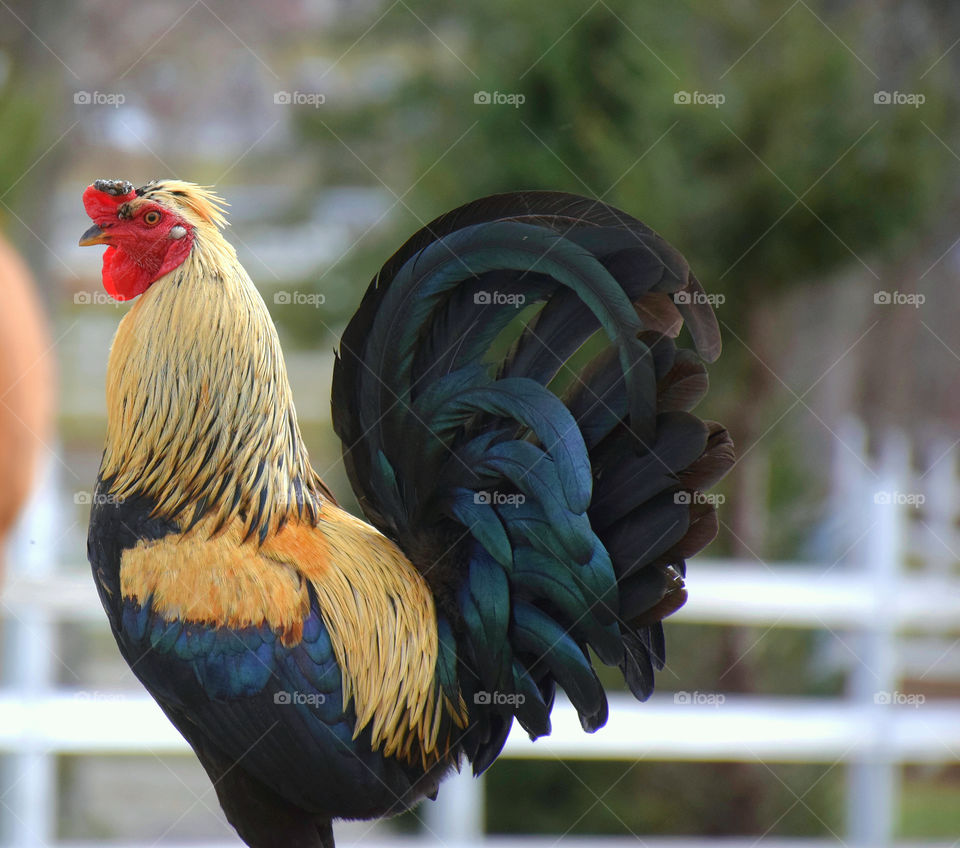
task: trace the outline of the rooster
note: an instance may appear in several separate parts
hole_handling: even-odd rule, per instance
[[[342,337],[333,376],[332,412],[346,470],[367,522],[344,511],[309,463],[275,329],[263,301],[224,236],[224,202],[207,188],[177,180],[154,181],[136,189],[128,181],[98,180],[84,191],[84,206],[93,223],[79,244],[104,246],[103,285],[115,300],[139,298],[117,328],[108,363],[106,442],[90,518],[87,556],[121,655],[193,749],[207,772],[228,820],[252,848],[333,848],[332,819],[367,819],[395,814],[436,793],[443,776],[469,762],[477,775],[495,761],[515,720],[533,738],[548,734],[556,687],[564,690],[588,733],[605,724],[608,704],[590,657],[619,668],[632,694],[646,700],[665,657],[661,620],[685,602],[684,562],[716,535],[713,504],[699,495],[731,467],[733,445],[724,428],[689,413],[708,387],[704,363],[720,354],[719,332],[708,298],[681,255],[641,222],[599,201],[549,191],[485,197],[438,218],[410,238],[376,275]],[[697,353],[674,343],[685,321]]]

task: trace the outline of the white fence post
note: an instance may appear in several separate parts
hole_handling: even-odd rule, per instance
[[[482,843],[484,830],[484,800],[483,777],[474,779],[470,765],[465,763],[460,774],[454,774],[441,785],[437,802],[426,802],[421,808],[428,831],[423,840],[447,846],[458,846]]]
[[[886,846],[892,843],[899,799],[898,770],[890,745],[892,716],[888,706],[894,698],[897,684],[896,625],[897,584],[905,550],[904,507],[900,500],[911,478],[908,443],[900,433],[883,442],[877,478],[863,468],[860,499],[867,519],[865,547],[864,592],[872,594],[874,615],[857,640],[857,660],[850,678],[852,698],[870,712],[870,746],[850,767],[848,791],[848,833],[853,844],[865,846]]]
[[[9,844],[21,848],[45,848],[54,842],[56,821],[56,762],[54,756],[36,748],[30,739],[25,739],[21,750],[8,759],[3,773],[2,802],[0,820],[9,822],[4,835]],[[4,673],[8,685],[25,695],[35,696],[49,694],[55,678],[53,659],[55,655],[56,623],[49,610],[37,605],[14,609],[8,605],[5,611],[7,622],[4,645]],[[33,579],[52,576],[57,566],[57,545],[62,529],[57,507],[60,494],[52,463],[46,463],[40,482],[15,529],[8,552],[6,582],[11,585],[24,576]]]

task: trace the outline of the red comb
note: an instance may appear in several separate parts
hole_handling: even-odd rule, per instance
[[[136,198],[136,194],[131,183],[127,181],[115,180],[98,180],[93,184],[87,187],[83,194],[83,204],[88,215],[92,220],[96,221],[105,217],[114,217],[119,206]]]

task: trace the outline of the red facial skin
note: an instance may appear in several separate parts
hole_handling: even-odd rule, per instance
[[[86,212],[102,231],[102,235],[87,243],[101,243],[109,245],[103,257],[102,275],[104,288],[110,296],[119,301],[129,300],[143,293],[158,279],[178,267],[185,260],[191,249],[195,235],[193,225],[159,204],[147,202],[141,205],[131,217],[121,217],[119,213],[126,204],[138,198],[134,191],[122,196],[115,196],[96,189],[91,185],[84,192],[83,201]],[[176,226],[184,228],[187,233],[179,238],[172,238],[171,231]]]

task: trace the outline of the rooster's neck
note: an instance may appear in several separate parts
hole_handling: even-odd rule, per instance
[[[321,501],[330,494],[312,469],[302,439],[276,331],[261,297],[226,242],[216,251],[195,249],[184,264],[148,288],[120,324],[111,351],[107,380],[108,429],[100,479],[111,498],[145,497],[156,503],[155,514],[180,521],[184,529],[212,516],[218,529],[237,519],[244,521],[249,537],[262,541],[293,517],[315,522]]]

